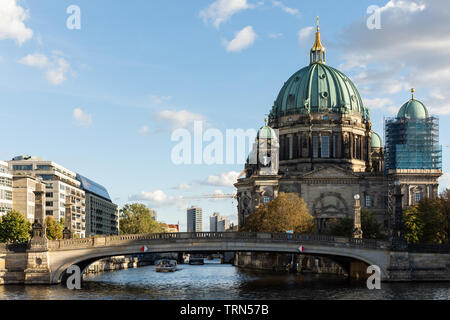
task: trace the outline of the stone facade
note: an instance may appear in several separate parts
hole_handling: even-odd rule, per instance
[[[304,199],[308,207],[310,214],[314,216],[319,231],[325,230],[332,220],[343,218],[353,218],[354,197],[359,194],[362,209],[367,209],[373,212],[378,220],[389,231],[393,222],[393,190],[395,184],[401,184],[404,195],[404,207],[413,205],[423,197],[436,197],[438,192],[438,179],[442,174],[441,170],[420,169],[387,171],[385,165],[386,151],[379,135],[373,131],[369,110],[365,107],[356,87],[348,77],[325,63],[325,50],[320,40],[319,27],[316,34],[316,43],[311,51],[311,61],[310,65],[298,71],[286,81],[279,94],[269,115],[268,123],[260,129],[253,149],[245,166],[245,177],[239,179],[235,186],[237,190],[239,226],[245,225],[245,220],[259,206],[277,197],[280,192],[295,193]],[[396,144],[388,150],[396,149]]]

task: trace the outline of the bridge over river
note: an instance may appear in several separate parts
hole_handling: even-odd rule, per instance
[[[411,247],[404,251],[393,250],[389,242],[361,239],[353,239],[329,236],[292,234],[229,232],[223,233],[183,233],[130,235],[49,241],[44,237],[35,236],[27,245],[14,245],[0,244],[0,284],[58,284],[65,278],[67,269],[73,265],[77,265],[84,271],[89,265],[98,260],[109,257],[142,253],[167,253],[172,252],[183,253],[251,252],[292,253],[327,257],[333,260],[347,270],[350,277],[367,277],[367,266],[376,265],[380,268],[382,281],[428,281],[433,280],[450,281],[450,249],[443,250],[433,246]]]

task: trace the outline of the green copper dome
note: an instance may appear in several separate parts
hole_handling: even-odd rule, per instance
[[[411,100],[404,104],[401,108],[397,116],[397,117],[401,118],[420,119],[424,119],[429,117],[429,114],[427,109],[423,103],[417,100],[413,99],[411,99]]]
[[[383,146],[382,140],[380,136],[377,133],[373,132],[371,138],[371,147],[374,148],[382,148]]]
[[[302,114],[317,113],[360,113],[365,119],[369,119],[369,114],[368,109],[364,107],[360,94],[351,80],[341,72],[323,63],[312,62],[311,64],[295,73],[284,85],[280,92],[270,115],[273,119],[284,115],[304,113]]]
[[[274,130],[270,127],[266,125],[267,126],[263,126],[258,132],[257,137],[259,139],[272,139],[277,138],[277,136]]]

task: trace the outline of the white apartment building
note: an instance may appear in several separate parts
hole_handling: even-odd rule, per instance
[[[25,175],[40,178],[45,185],[45,197],[46,201],[45,206],[47,216],[53,216],[56,221],[60,221],[65,215],[66,198],[70,197],[72,216],[72,232],[83,239],[86,235],[85,191],[80,188],[80,183],[76,178],[76,173],[58,164],[51,161],[46,161],[39,157],[23,156],[18,156],[8,162],[10,172],[14,175]]]
[[[203,226],[202,219],[203,215],[202,208],[192,206],[192,207],[187,209],[187,232],[202,232],[203,230]]]
[[[12,210],[12,175],[9,171],[8,167],[8,163],[4,162],[5,161],[0,161],[0,216],[2,216],[8,212]]]
[[[210,218],[210,232],[223,232],[227,231],[230,227],[231,222],[228,218],[221,216],[219,213],[215,212]]]

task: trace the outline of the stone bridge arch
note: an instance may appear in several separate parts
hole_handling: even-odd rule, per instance
[[[51,272],[51,283],[60,283],[65,280],[67,269],[72,265],[78,265],[83,272],[94,262],[108,257],[137,254],[141,253],[141,247],[145,245],[148,249],[147,253],[183,252],[187,253],[206,252],[256,252],[279,253],[299,253],[298,248],[302,244],[305,248],[304,255],[319,256],[330,258],[347,269],[350,275],[353,268],[359,269],[359,273],[370,265],[378,265],[382,273],[382,279],[388,279],[387,267],[389,262],[389,251],[376,241],[361,240],[323,236],[297,235],[256,233],[214,233],[186,234],[180,233],[167,235],[130,236],[98,238],[94,241],[81,241],[71,240],[66,244],[64,240],[51,242],[49,252],[49,268]]]

